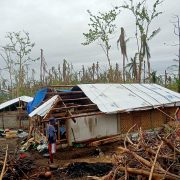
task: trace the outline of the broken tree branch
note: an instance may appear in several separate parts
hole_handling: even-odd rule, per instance
[[[8,152],[8,144],[6,147],[6,152],[4,160],[3,166],[0,177],[0,180],[2,180],[5,170],[7,160]]]

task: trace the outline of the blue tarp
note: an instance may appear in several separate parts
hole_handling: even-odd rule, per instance
[[[27,109],[29,115],[35,108],[36,108],[41,104],[45,97],[47,93],[48,89],[49,88],[45,88],[43,89],[42,89],[36,92],[35,96],[33,100],[34,101],[32,101],[27,104]]]

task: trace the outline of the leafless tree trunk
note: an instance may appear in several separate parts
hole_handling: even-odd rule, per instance
[[[174,26],[174,33],[177,37],[178,35],[178,45],[177,43],[178,49],[178,91],[180,94],[180,20],[178,15],[176,15],[175,18],[176,18],[176,22],[173,22]]]

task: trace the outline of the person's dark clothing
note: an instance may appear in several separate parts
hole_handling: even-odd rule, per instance
[[[48,128],[48,132],[47,130],[48,136],[48,142],[51,144],[56,143],[56,131],[54,127],[55,126],[49,125]]]

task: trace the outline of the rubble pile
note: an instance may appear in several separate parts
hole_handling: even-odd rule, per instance
[[[3,148],[0,151],[0,179],[6,180],[15,179],[20,179],[24,178],[25,179],[29,179],[30,174],[28,174],[32,172],[30,171],[36,168],[36,167],[33,162],[33,161],[29,155],[30,154],[23,153],[18,150],[18,148],[15,148],[13,151],[12,148],[7,145],[6,148],[1,147]]]
[[[28,133],[24,131],[21,129],[16,130],[10,129],[0,129],[0,137],[9,138],[24,138],[28,136]]]
[[[28,172],[31,172],[32,169],[34,169],[33,161],[27,158],[23,159],[9,159],[7,162],[6,167],[6,171],[3,177],[3,180],[17,179],[21,179],[22,177],[26,179],[29,179]],[[1,166],[0,168],[1,170]]]
[[[115,179],[118,177],[122,177],[126,179],[138,179],[144,177],[151,179],[180,179],[180,127],[173,128],[169,126],[165,126],[157,132],[155,130],[153,133],[145,132],[140,129],[136,135],[137,136],[132,135],[128,132],[125,137],[124,142],[124,146],[118,147],[118,153],[113,156],[114,162],[114,167],[112,171],[110,171],[108,175],[102,177],[101,179],[107,180],[110,179]],[[93,178],[96,179],[96,177]]]

